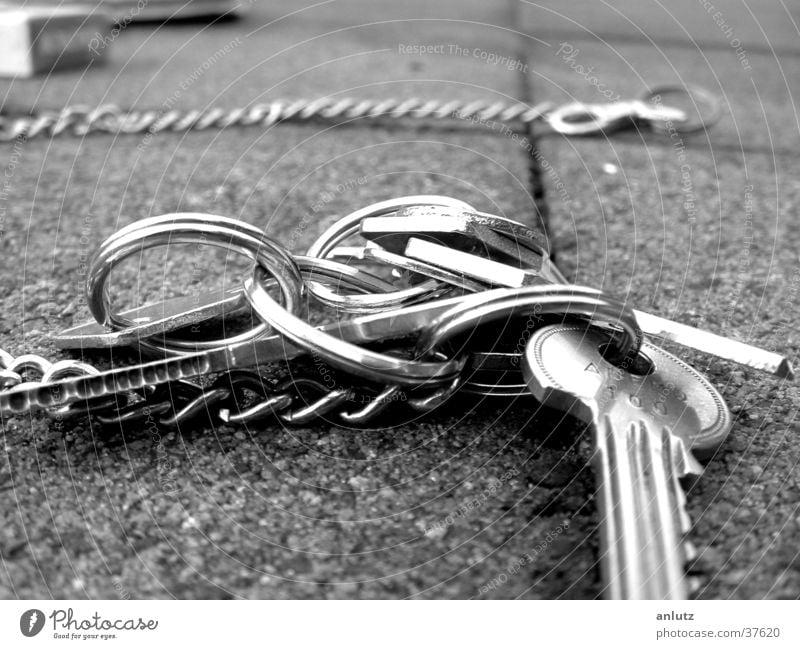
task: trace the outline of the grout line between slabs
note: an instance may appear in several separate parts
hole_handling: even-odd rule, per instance
[[[529,189],[534,202],[535,212],[531,218],[543,231],[551,247],[551,258],[555,261],[557,252],[553,243],[551,235],[550,210],[548,205],[536,137],[533,123],[523,124],[521,132],[526,138],[525,154],[528,160],[529,184]],[[535,92],[527,71],[530,61],[529,52],[524,35],[519,34],[516,38],[516,56],[521,64],[516,71],[518,87],[519,99],[531,106],[535,105]],[[510,25],[521,25],[520,6],[517,0],[507,0],[508,4]]]

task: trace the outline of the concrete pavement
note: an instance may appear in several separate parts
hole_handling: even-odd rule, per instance
[[[0,86],[5,111],[112,102],[128,107],[185,109],[284,98],[336,95],[375,97],[415,95],[438,98],[607,101],[584,71],[624,98],[660,81],[693,81],[722,96],[726,114],[714,130],[681,141],[637,132],[580,140],[541,135],[533,174],[529,152],[510,139],[484,129],[403,123],[330,128],[313,124],[174,135],[61,138],[2,150],[10,177],[2,240],[2,348],[58,357],[47,336],[85,317],[81,286],[86,255],[117,228],[145,216],[173,211],[205,211],[243,218],[302,250],[327,224],[356,207],[401,194],[452,194],[480,208],[533,223],[546,208],[561,268],[584,282],[635,298],[638,307],[795,353],[797,307],[797,236],[791,223],[799,191],[793,148],[800,131],[794,109],[797,29],[780,9],[720,1],[710,15],[702,2],[654,3],[574,3],[410,3],[334,2],[303,6],[284,1],[256,3],[240,21],[128,28],[115,40],[107,68]],[[155,440],[145,431],[115,432],[86,419],[56,427],[44,416],[5,420],[0,486],[6,496],[0,511],[0,595],[7,597],[257,597],[592,598],[600,594],[592,471],[586,466],[589,445],[578,427],[533,404],[463,400],[426,419],[357,432],[331,422],[294,430],[274,424],[179,431]],[[722,390],[738,419],[734,432],[689,496],[701,597],[797,597],[800,569],[794,544],[798,529],[796,387],[696,355],[688,355]],[[193,280],[191,250],[172,249],[120,270],[113,283],[121,304],[187,291]],[[243,264],[209,254],[202,281],[238,283]],[[580,51],[573,59],[557,52],[563,42]],[[176,479],[177,491],[164,491],[164,471]],[[744,70],[738,48],[745,48],[751,70]]]

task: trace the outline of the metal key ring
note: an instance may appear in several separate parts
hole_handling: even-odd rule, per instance
[[[356,291],[361,291],[370,295],[384,293],[394,288],[391,284],[363,270],[331,260],[299,256],[295,258],[304,280],[313,280],[321,282],[332,281]],[[258,327],[249,332],[245,332],[235,337],[209,341],[185,341],[173,337],[169,338],[163,337],[160,345],[154,340],[139,340],[139,345],[144,349],[161,352],[165,351],[179,354],[214,348],[247,340],[259,336],[258,332],[265,329]],[[122,237],[115,235],[106,241],[103,248],[108,248],[108,242],[119,246],[119,241],[140,240],[141,233],[159,224],[167,223],[171,225],[177,223],[185,227],[192,227],[196,224],[208,221],[208,216],[195,214],[181,214],[165,217],[157,217],[145,220],[146,224],[136,223],[126,227]],[[240,221],[223,217],[212,217],[215,225],[220,225],[221,232],[250,234],[261,242],[263,235],[256,227]],[[112,327],[119,327],[119,322],[124,324],[129,321],[116,315],[111,315]],[[277,279],[272,278],[267,281],[266,286],[281,285]]]
[[[671,129],[679,133],[690,133],[707,129],[718,121],[722,114],[722,105],[715,95],[702,87],[690,84],[678,85],[665,84],[656,87],[646,92],[640,97],[640,101],[652,106],[660,104],[662,96],[676,93],[686,95],[693,107],[697,108],[697,112],[700,117],[694,122],[688,119],[684,121],[674,121],[670,123],[663,120],[654,120],[649,123],[653,130],[663,133],[669,133]],[[700,113],[701,104],[710,108],[708,113],[704,118]]]
[[[359,291],[369,295],[385,293],[395,289],[394,285],[379,277],[360,268],[329,259],[314,257],[295,255],[294,258],[307,281],[334,282],[343,285],[349,289]]]
[[[217,225],[232,231],[248,234],[260,239],[266,236],[264,232],[256,226],[240,220],[224,216],[205,213],[181,212],[149,217],[136,221],[111,234],[101,245],[101,249],[114,244],[117,240],[128,238],[134,233],[146,228],[167,223],[177,226],[190,226],[196,223]],[[283,247],[267,236],[273,246]]]
[[[435,385],[452,380],[459,374],[467,359],[458,359],[442,362],[424,362],[402,359],[372,351],[330,335],[314,327],[285,309],[269,295],[263,285],[268,276],[262,268],[256,266],[253,277],[245,282],[245,292],[255,312],[276,331],[302,349],[334,366],[362,378],[382,384],[393,384],[413,386]]]
[[[486,289],[481,283],[456,273],[422,261],[391,252],[375,244],[362,248],[361,256],[366,260],[379,262],[392,267],[428,277],[440,284],[447,284],[454,288],[458,288],[471,293],[479,292]]]
[[[475,211],[470,205],[462,201],[448,197],[436,195],[416,195],[396,198],[372,204],[351,213],[340,219],[321,234],[306,252],[307,256],[325,258],[344,240],[359,233],[361,222],[366,218],[391,214],[396,212],[404,207],[418,205],[431,205],[447,207],[462,210]],[[390,293],[385,296],[385,303],[394,308],[411,304],[427,297],[431,297],[439,291],[440,285],[432,283],[427,283],[420,286]],[[346,302],[349,310],[367,312],[378,310],[374,305],[375,299],[370,296],[351,296]],[[337,297],[311,281],[306,287],[309,293],[324,302],[333,303]]]
[[[425,358],[455,336],[475,329],[481,325],[505,318],[546,314],[583,316],[589,318],[594,325],[601,322],[615,324],[621,328],[622,336],[617,340],[612,362],[621,363],[637,355],[644,339],[631,308],[597,290],[570,285],[529,286],[521,289],[496,290],[490,299],[480,294],[470,296],[435,320],[421,335],[416,348],[417,358]]]
[[[342,312],[363,315],[412,305],[425,300],[437,299],[450,290],[451,286],[444,286],[440,283],[427,282],[407,289],[352,295],[343,295],[317,282],[312,278],[308,278],[308,284],[314,283],[314,292],[309,291],[317,301],[324,305]]]
[[[338,293],[319,282],[320,278],[304,273],[307,285],[313,282],[315,289],[313,293],[309,292],[319,303],[342,312],[358,314],[368,314],[411,305],[426,299],[435,299],[451,288],[436,282],[429,282],[405,289],[399,290],[392,284],[358,267],[319,257],[295,256],[301,269],[319,271],[316,266],[323,267],[327,265],[340,269],[338,275],[321,278],[342,282],[350,288],[363,289],[361,294],[352,295]],[[373,283],[366,286],[365,279],[358,278],[368,278]],[[365,285],[361,286],[355,283],[359,281]]]
[[[359,233],[360,225],[363,220],[370,217],[383,216],[396,212],[405,207],[418,205],[423,206],[435,206],[450,207],[461,210],[474,211],[473,207],[462,201],[445,196],[433,195],[416,195],[395,198],[372,204],[348,214],[337,221],[321,234],[309,248],[306,256],[325,257],[343,241],[349,237]]]
[[[294,255],[300,269],[314,275],[318,275],[317,279],[326,279],[334,281],[343,281],[352,289],[361,289],[367,292],[389,292],[395,288],[391,283],[361,269],[331,260],[314,257]],[[146,218],[128,225],[106,239],[101,247],[107,247],[119,239],[150,226],[167,222],[176,225],[188,225],[211,222],[216,225],[224,226],[233,231],[249,234],[260,239],[264,234],[255,226],[240,220],[222,216],[199,213],[177,213],[168,215]]]
[[[294,256],[306,280],[325,279],[346,283],[349,288],[375,294],[393,291],[395,287],[390,283],[362,269],[318,257]],[[173,214],[146,218],[128,225],[113,234],[104,241],[101,247],[108,247],[118,240],[126,237],[145,228],[167,222],[172,224],[189,225],[200,222],[208,222],[209,218],[217,225],[225,226],[235,231],[247,233],[259,238],[263,236],[262,232],[255,226],[239,220],[217,215],[209,215],[201,213],[177,213]],[[341,308],[351,296],[340,296],[321,284],[316,284],[320,301],[329,306]],[[127,323],[126,329],[134,324],[117,315],[115,321]],[[430,292],[420,291],[426,295]]]
[[[368,314],[412,305],[423,300],[437,298],[451,287],[426,282],[425,286],[421,285],[398,291],[392,284],[360,268],[323,258],[303,256],[295,256],[307,286],[313,282],[316,292],[309,294],[320,303],[341,312],[359,314]],[[356,292],[356,294],[340,294],[324,284],[331,281]]]
[[[93,259],[87,278],[87,297],[90,310],[97,321],[110,328],[123,328],[129,325],[128,321],[111,312],[106,282],[114,267],[135,252],[164,245],[193,243],[211,245],[240,253],[268,270],[279,286],[287,312],[297,313],[301,305],[304,286],[300,270],[293,257],[282,247],[253,227],[223,217],[195,214],[181,214],[151,218],[146,225],[134,224],[108,239]],[[154,351],[171,354],[215,348],[257,338],[267,332],[267,325],[263,321],[253,328],[236,336],[213,341],[188,341],[165,336],[159,341],[142,339],[139,346]]]

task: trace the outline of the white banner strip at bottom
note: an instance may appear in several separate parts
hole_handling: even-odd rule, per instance
[[[166,601],[45,601],[0,601],[0,646],[5,647],[155,647],[220,646],[231,649],[243,647],[291,647],[367,649],[454,647],[461,649],[495,647],[542,647],[551,642],[560,647],[653,647],[686,646],[800,648],[800,604],[796,601],[701,601],[681,602],[525,601]]]

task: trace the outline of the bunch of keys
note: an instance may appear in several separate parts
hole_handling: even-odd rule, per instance
[[[200,411],[218,408],[222,421],[246,423],[269,415],[291,425],[331,414],[352,425],[362,425],[385,411],[403,393],[405,406],[429,413],[458,392],[508,396],[526,395],[585,420],[592,429],[598,487],[605,594],[612,598],[683,599],[690,594],[683,568],[692,553],[684,538],[690,528],[681,483],[702,473],[701,459],[715,452],[731,429],[731,416],[721,396],[705,378],[681,360],[643,339],[642,330],[789,379],[793,373],[788,358],[637,311],[600,291],[568,284],[550,259],[546,243],[539,233],[508,219],[478,212],[463,202],[440,196],[411,196],[372,205],[348,215],[329,228],[303,256],[293,256],[253,226],[222,217],[193,214],[168,215],[134,223],[108,239],[93,260],[86,289],[95,321],[63,332],[55,340],[63,348],[134,346],[157,360],[102,372],[74,360],[50,364],[36,356],[0,356],[0,415],[42,408],[63,415],[82,410],[102,411],[101,421],[124,423],[153,410],[153,398],[161,399],[162,425],[177,424]],[[114,266],[135,252],[162,244],[201,242],[239,251],[256,261],[253,272],[240,289],[191,305],[174,301],[112,314],[105,284]],[[306,379],[294,379],[295,385],[270,382],[266,368],[302,357],[321,361],[377,392],[366,407],[348,410],[355,387],[329,387],[311,402],[297,400]],[[248,304],[259,317],[261,324],[233,338],[208,342],[176,337],[179,330]],[[477,333],[490,323],[505,323],[518,341],[520,321],[533,314],[563,319],[564,323],[537,327],[522,350],[502,351]],[[315,328],[300,316],[305,297],[337,311],[338,320]],[[387,267],[413,281],[401,287],[370,270]],[[241,407],[236,398],[236,385],[260,393],[261,399]],[[217,372],[222,379],[203,389],[185,380]],[[490,371],[511,378],[511,382],[484,383],[475,378]],[[341,245],[357,234],[368,243],[360,246]],[[163,402],[165,385],[172,401],[188,393],[183,404]],[[31,367],[40,374],[38,382],[22,380]],[[281,303],[269,294],[270,285],[280,289]]]

